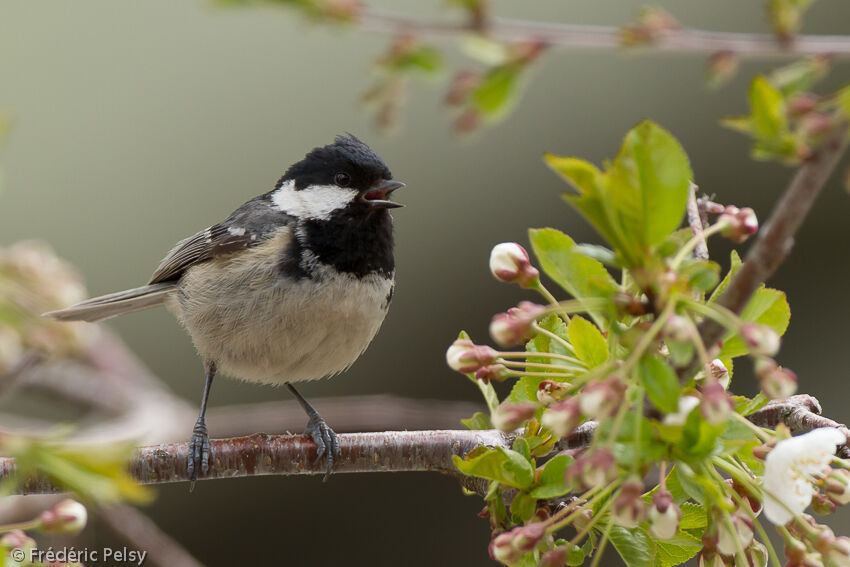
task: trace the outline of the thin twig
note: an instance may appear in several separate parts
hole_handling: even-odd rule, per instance
[[[847,143],[847,124],[841,124],[829,139],[795,174],[746,256],[741,269],[718,300],[718,304],[736,313],[741,313],[758,287],[774,274],[792,248],[795,235],[837,164]],[[700,336],[707,347],[712,348],[722,338],[726,331],[725,327],[711,319],[706,319],[699,326]],[[698,370],[700,362],[695,356],[689,365],[679,370],[680,379],[688,379]]]
[[[697,185],[691,182],[687,205],[687,217],[690,228],[695,237],[701,235],[705,227],[701,216],[697,200],[696,193],[698,189]],[[705,238],[701,238],[694,249],[694,254],[698,259],[705,260],[709,260],[709,254]]]
[[[146,551],[145,564],[154,567],[203,567],[203,565],[170,536],[160,530],[152,520],[133,507],[123,504],[119,504],[99,509],[96,517],[114,534],[136,549]]]
[[[678,28],[657,33],[650,44],[640,47],[644,51],[710,54],[719,51],[733,52],[740,57],[767,57],[827,55],[837,59],[850,58],[850,37],[835,35],[798,35],[791,41],[779,40],[775,35],[709,31],[690,28]],[[619,49],[623,47],[620,27],[600,26],[493,18],[487,21],[485,33],[494,39],[511,42],[536,42],[558,47],[604,49]],[[368,31],[393,34],[412,33],[442,37],[456,37],[479,31],[474,23],[430,19],[371,8],[363,8],[354,20],[360,27]]]

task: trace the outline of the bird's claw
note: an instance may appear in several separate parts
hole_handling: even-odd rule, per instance
[[[193,490],[194,486],[199,474],[206,475],[209,468],[210,447],[208,431],[204,421],[199,419],[194,426],[193,433],[189,445],[189,456],[187,465],[188,473],[190,480],[190,491]]]
[[[332,430],[320,416],[317,414],[310,417],[305,433],[310,435],[317,447],[317,456],[314,464],[320,462],[324,456],[327,461],[327,465],[326,472],[323,478],[323,482],[327,480],[331,474],[334,463],[339,454],[339,443],[337,434]]]

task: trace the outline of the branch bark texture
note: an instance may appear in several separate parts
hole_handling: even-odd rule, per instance
[[[441,37],[453,37],[479,32],[495,39],[511,42],[536,42],[552,46],[570,48],[615,49],[623,48],[620,28],[612,26],[599,26],[492,18],[482,22],[455,22],[420,18],[404,14],[369,8],[360,11],[355,22],[366,31],[397,34],[410,33]],[[644,51],[708,54],[719,51],[730,51],[741,57],[783,57],[823,55],[839,59],[850,59],[850,37],[834,35],[798,35],[791,40],[780,40],[776,35],[709,31],[683,27],[659,32],[650,44],[640,47]]]

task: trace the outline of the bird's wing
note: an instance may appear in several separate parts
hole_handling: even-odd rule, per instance
[[[290,217],[272,208],[266,196],[260,196],[244,204],[225,220],[179,242],[166,256],[161,262],[150,279],[149,284],[178,280],[185,270],[194,265],[222,255],[228,254],[260,244],[290,222]]]

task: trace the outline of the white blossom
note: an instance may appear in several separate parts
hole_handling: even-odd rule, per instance
[[[780,441],[766,456],[763,485],[764,493],[764,511],[767,518],[776,525],[784,525],[806,509],[809,505],[815,492],[814,482],[835,455],[837,446],[846,442],[845,435],[835,428],[819,428],[808,433]]]

